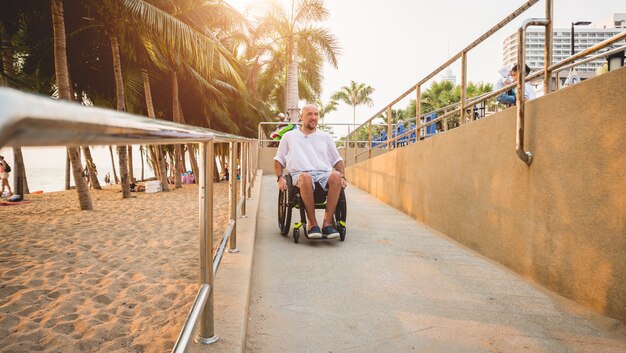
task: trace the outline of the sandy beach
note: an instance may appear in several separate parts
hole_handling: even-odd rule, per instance
[[[193,301],[198,287],[198,197],[196,185],[185,185],[183,189],[157,194],[133,193],[133,199],[122,200],[117,187],[93,192],[94,211],[80,211],[75,190],[28,196],[29,203],[0,208],[0,352],[162,352],[171,350]],[[228,216],[228,183],[216,183],[215,188],[215,215],[214,238],[216,244],[226,227]]]

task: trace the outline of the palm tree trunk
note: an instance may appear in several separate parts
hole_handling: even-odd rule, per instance
[[[286,111],[292,122],[297,122],[299,113],[298,104],[299,99],[298,84],[298,70],[297,49],[297,45],[294,40],[293,35],[290,39],[292,49],[287,70],[286,89],[286,97],[285,104]]]
[[[56,81],[59,98],[70,101],[71,95],[67,61],[64,17],[62,0],[51,0],[51,11],[54,34],[54,52]],[[77,147],[68,147],[68,152],[72,167],[73,174],[81,210],[92,210],[93,206],[89,191],[86,183],[82,176],[82,167],[80,161],[80,156]]]
[[[160,168],[162,172],[161,175],[161,179],[162,191],[167,192],[169,191],[169,187],[167,179],[167,172],[166,163],[163,150],[161,146],[155,146],[157,150],[157,156],[159,168]]]
[[[183,144],[180,145],[181,151],[181,173],[185,173],[187,171],[187,167],[185,149],[185,145]]]
[[[194,144],[188,142],[187,146],[191,168],[194,176],[194,179],[198,178],[199,172],[197,160],[196,158]]]
[[[143,181],[145,180],[144,169],[144,150],[142,145],[141,147],[140,145],[139,150],[141,161],[141,181]]]
[[[171,78],[172,82],[172,101],[173,121],[177,123],[182,123],[179,97],[179,93],[177,75],[176,71],[172,70],[172,74]],[[174,182],[175,188],[181,188],[182,186],[181,170],[182,170],[181,162],[182,152],[180,144],[176,144],[175,147]]]
[[[13,191],[24,198],[24,195],[29,194],[28,184],[25,169],[22,152],[20,147],[13,147],[14,159],[15,168],[16,172],[14,174],[14,185],[15,191]]]
[[[112,146],[109,145],[110,154],[111,158],[112,167],[114,176],[114,183],[117,184],[119,183],[119,179],[116,171],[114,157],[113,153]]]
[[[162,191],[169,192],[169,188],[167,180],[167,174],[165,164],[165,160],[163,157],[163,152],[161,146],[155,145],[150,149],[154,152],[156,159],[154,164],[156,169],[154,174],[157,174],[157,178],[161,181]],[[146,69],[142,70],[142,75],[144,87],[144,92],[146,101],[146,105],[149,117],[156,119],[151,91],[151,88],[148,73]]]
[[[22,152],[21,151],[21,147],[13,147],[15,168],[14,177],[14,192],[24,198],[24,195],[29,193],[28,185],[26,175]],[[2,57],[3,71],[6,76],[14,78],[15,77],[14,62],[14,54],[12,49],[10,46],[6,46],[2,51]],[[2,80],[0,83],[10,87],[12,86],[8,80]],[[4,31],[2,31],[3,36],[5,36]]]
[[[71,188],[71,180],[70,176],[71,170],[71,163],[69,153],[66,153],[66,161],[65,180],[65,190],[70,190]]]
[[[128,162],[128,166],[129,180],[133,180],[134,178],[133,156],[133,154],[132,145],[128,145],[127,148]]]
[[[89,174],[90,181],[93,189],[102,190],[101,186],[99,182],[97,174],[98,174],[96,165],[93,163],[93,159],[90,150],[89,146],[83,146],[83,155],[86,161]]]
[[[116,92],[117,108],[118,111],[126,111],[123,85],[121,61],[119,47],[119,43],[117,37],[114,33],[107,31],[109,36],[112,52],[114,71]],[[120,145],[118,148],[118,152],[120,175],[122,194],[122,198],[130,198],[131,196],[128,166],[127,149],[125,145]]]

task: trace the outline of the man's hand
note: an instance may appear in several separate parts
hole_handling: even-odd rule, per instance
[[[278,187],[280,191],[285,191],[287,189],[287,185],[286,180],[284,177],[280,177],[278,181]]]
[[[346,188],[348,184],[347,183],[346,179],[343,177],[342,176],[341,183],[342,188]]]

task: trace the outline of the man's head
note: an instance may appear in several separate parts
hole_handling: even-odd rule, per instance
[[[302,108],[300,117],[302,121],[302,125],[305,130],[315,131],[319,118],[319,113],[318,109],[315,105],[311,104],[307,104]]]

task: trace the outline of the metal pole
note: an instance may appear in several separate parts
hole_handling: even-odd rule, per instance
[[[212,266],[213,254],[213,173],[214,145],[212,141],[207,143],[200,143],[200,150],[201,164],[199,167],[199,200],[200,228],[199,233],[200,239],[200,285],[208,284],[210,289],[207,301],[202,311],[200,318],[200,322],[199,333],[196,341],[203,344],[211,344],[217,342],[219,338],[214,332],[214,312],[213,297],[214,291]]]
[[[353,165],[357,163],[357,154],[358,136],[357,131],[359,130],[358,125],[357,127],[355,123],[354,125],[353,148]]]
[[[253,184],[254,186],[254,182],[256,179],[256,173],[258,168],[258,164],[259,156],[258,157],[259,149],[259,141],[254,141],[252,144],[252,170],[249,172],[253,175],[252,176],[250,184],[251,189]]]
[[[351,126],[352,125],[348,124],[348,134],[346,137],[344,144],[344,159],[346,163],[346,167],[348,163],[348,151],[350,147],[351,132]]]
[[[368,121],[368,159],[371,159],[372,149],[372,128],[371,121],[372,120]]]
[[[236,225],[237,213],[238,194],[237,191],[237,166],[238,144],[237,142],[230,142],[230,159],[231,171],[229,181],[230,217],[231,220],[235,221],[230,239],[229,246],[230,244],[229,252],[234,253],[238,252],[236,240],[236,236],[237,224]]]
[[[519,158],[525,162],[529,166],[531,165],[533,158],[533,153],[524,151],[524,131],[525,109],[525,77],[526,73],[525,66],[525,49],[526,29],[530,26],[545,26],[549,25],[549,19],[527,19],[518,30],[517,37],[517,42],[518,46],[517,51],[517,66],[518,68],[517,73],[518,77],[517,82],[516,107],[517,111],[516,152]]]
[[[570,41],[571,45],[571,55],[572,57],[575,53],[574,46],[574,22],[572,22],[571,25]]]
[[[248,146],[247,142],[242,142],[241,159],[241,187],[242,185],[241,196],[243,197],[241,213],[241,217],[247,217],[246,212],[246,207],[248,180],[248,169],[247,146]]]
[[[416,126],[420,125],[418,124],[420,119],[421,111],[421,87],[419,84],[416,88]]]
[[[466,111],[465,113],[466,96],[467,74],[467,62],[466,51],[463,51],[461,57],[461,90],[460,105],[461,109],[460,120],[459,125],[463,125],[465,122],[465,117]],[[472,120],[471,118],[470,116],[470,120]]]
[[[553,50],[553,0],[546,0],[545,13],[545,18],[549,20],[549,24],[545,27],[545,36],[544,41],[545,45],[544,50],[544,95],[550,93],[552,89],[551,86],[551,78],[552,74],[548,67],[552,64]]]
[[[246,156],[247,176],[246,197],[249,198],[251,197],[252,179],[252,171],[254,170],[252,167],[251,154],[251,150],[252,142],[247,142],[246,145]]]
[[[387,133],[388,131],[387,141],[389,141],[392,137],[392,115],[391,106],[388,106],[387,109]],[[387,145],[387,149],[391,151],[392,147],[391,143],[388,142]]]

